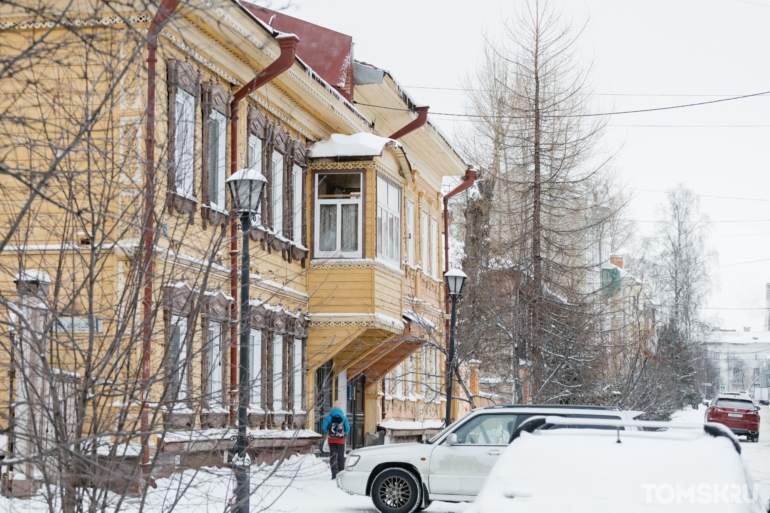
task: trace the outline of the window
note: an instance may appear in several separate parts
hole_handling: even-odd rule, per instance
[[[407,214],[406,212],[407,219],[407,264],[414,267],[414,253],[415,247],[414,242],[415,238],[414,207],[414,202],[411,200],[407,200]]]
[[[378,176],[377,181],[377,256],[400,265],[400,190],[389,182]]]
[[[362,254],[362,248],[361,241],[362,237],[361,204],[362,177],[360,173],[316,174],[315,240],[316,256],[321,257],[339,257],[360,258]]]
[[[439,247],[438,240],[438,224],[436,218],[431,218],[430,234],[431,238],[431,264],[432,276],[438,280],[439,275],[438,262]]]
[[[211,207],[221,211],[225,211],[225,183],[226,151],[226,119],[222,114],[217,111],[212,111],[209,120],[209,159],[208,163],[209,175],[209,199]]]
[[[720,357],[720,353],[718,352],[713,352],[712,355],[713,360],[715,361],[719,361]]]
[[[173,315],[171,322],[171,331],[169,347],[170,382],[173,400],[183,401],[187,399],[187,393],[188,389],[186,372],[187,368],[187,347],[186,343],[187,333],[187,320],[185,317]]]
[[[208,342],[209,346],[208,359],[209,364],[208,373],[208,383],[209,395],[211,404],[215,404],[222,401],[222,385],[223,381],[222,370],[222,354],[223,350],[222,343],[222,323],[210,321],[208,328]]]
[[[513,414],[491,414],[489,415],[480,415],[471,419],[455,431],[457,438],[457,443],[465,445],[508,445],[510,436],[513,432],[516,422],[517,415]]]
[[[760,374],[760,369],[758,368],[754,368],[753,371],[753,377],[758,378]]]
[[[283,337],[280,335],[275,335],[273,342],[273,406],[273,411],[280,411],[283,406]]]
[[[401,364],[396,367],[395,374],[395,394],[396,398],[401,399],[404,397],[404,381],[403,364]]]
[[[421,385],[422,392],[423,396],[427,396],[428,391],[428,371],[429,349],[428,347],[423,347],[420,358],[421,360],[420,365],[421,367],[420,372],[422,376]]]
[[[193,199],[194,146],[195,134],[195,97],[180,88],[176,91],[175,126],[175,152],[174,159],[176,165],[175,178],[176,193],[183,196]]]
[[[432,359],[433,361],[431,378],[433,391],[435,393],[439,393],[439,352],[435,347],[432,351]]]
[[[421,255],[421,262],[423,273],[430,274],[429,251],[428,221],[428,212],[422,211],[420,221]]]
[[[271,189],[272,195],[271,202],[272,228],[275,234],[283,236],[283,198],[284,176],[284,164],[283,155],[277,151],[273,151],[271,174]]]
[[[261,409],[261,380],[262,334],[261,330],[252,329],[250,333],[250,378],[251,382],[250,391],[250,404],[252,409]]]
[[[261,174],[262,170],[261,166],[263,151],[263,140],[253,134],[249,134],[248,141],[248,159],[247,164],[250,169],[257,169]],[[254,226],[262,226],[261,213],[261,200],[257,212],[254,216],[253,223]]]
[[[304,198],[303,189],[303,170],[300,166],[295,164],[292,171],[292,219],[293,223],[292,228],[292,241],[298,245],[302,245],[302,240],[303,202]]]
[[[293,344],[293,363],[294,367],[293,378],[293,408],[295,412],[304,410],[302,402],[302,384],[303,372],[302,349],[302,339],[294,339]]]
[[[718,399],[716,406],[723,408],[741,409],[748,410],[755,410],[753,402],[749,400],[731,399]]]

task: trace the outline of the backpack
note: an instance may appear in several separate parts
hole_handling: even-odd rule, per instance
[[[329,438],[344,438],[345,434],[345,430],[343,422],[343,418],[339,415],[336,414],[331,417],[331,421],[329,427]]]

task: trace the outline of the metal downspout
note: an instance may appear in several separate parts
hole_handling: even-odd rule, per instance
[[[445,272],[449,271],[449,237],[448,228],[449,224],[448,213],[448,202],[454,196],[470,188],[475,182],[477,171],[474,166],[469,166],[465,173],[463,180],[457,187],[444,196],[443,201],[444,210],[443,214],[444,228]],[[449,352],[449,342],[450,320],[448,315],[445,320],[445,341],[447,352]],[[450,299],[447,289],[445,290],[445,313],[451,314]],[[447,357],[445,374],[448,380],[453,378],[449,375],[450,371],[450,363]],[[448,406],[451,412],[451,405]]]
[[[155,169],[154,162],[155,131],[156,55],[159,34],[178,6],[181,0],[163,0],[151,22],[147,35],[148,65],[146,129],[145,196],[145,228],[143,233],[144,267],[144,285],[142,331],[142,359],[141,364],[142,384],[142,395],[140,419],[141,425],[142,455],[141,462],[144,472],[149,471],[149,423],[147,405],[149,395],[153,297],[154,234]]]
[[[231,169],[230,176],[238,170],[238,113],[240,101],[291,67],[295,61],[297,45],[300,39],[294,34],[285,34],[277,37],[281,52],[278,58],[248,83],[235,92],[230,106],[231,116]],[[234,299],[231,308],[230,339],[230,377],[229,412],[230,422],[234,427],[236,420],[236,405],[238,390],[237,370],[238,348],[238,255],[237,222],[236,216],[231,211],[230,220],[230,233],[231,237],[230,252],[230,273],[231,295]]]
[[[414,109],[417,113],[417,118],[412,121],[393,134],[388,138],[396,140],[422,127],[427,121],[429,106],[421,106]]]

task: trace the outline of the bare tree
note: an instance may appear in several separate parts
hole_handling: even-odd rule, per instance
[[[471,278],[461,320],[460,340],[472,341],[459,348],[460,354],[487,352],[491,372],[509,376],[514,389],[524,390],[517,381],[519,361],[528,364],[532,401],[593,402],[603,400],[609,330],[609,318],[618,313],[602,297],[601,282],[593,279],[613,248],[619,248],[627,231],[618,214],[626,202],[614,183],[608,160],[595,149],[606,120],[591,114],[590,69],[582,67],[576,53],[582,27],[573,28],[560,10],[548,1],[532,0],[521,5],[501,41],[488,41],[480,69],[468,85],[475,92],[469,98],[469,111],[476,120],[464,139],[469,159],[483,164],[476,193],[469,195],[466,212],[464,268]],[[503,362],[493,356],[501,351],[512,356]]]

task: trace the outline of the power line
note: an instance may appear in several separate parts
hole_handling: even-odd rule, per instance
[[[750,198],[736,197],[732,197],[716,195],[694,194],[700,197],[721,199],[738,200],[753,201],[766,202],[770,202],[770,199]],[[658,190],[635,188],[630,188],[631,190],[667,194],[667,191],[662,191]]]
[[[548,116],[542,116],[545,118],[570,118],[597,117],[654,112],[687,108],[712,104],[721,103],[754,97],[762,96],[770,94],[770,90],[746,95],[736,96],[714,100],[662,107],[612,112],[579,114],[572,114]],[[449,113],[431,113],[437,115],[454,117],[475,118],[479,118],[483,119],[492,118],[517,119],[528,119],[530,116],[488,115],[467,114]],[[355,104],[375,108],[398,111],[409,112],[415,112],[416,109],[401,108],[377,105],[354,101]]]
[[[677,94],[655,93],[592,93],[591,96],[626,97],[685,97],[724,98],[742,96],[739,94]],[[406,85],[402,88],[411,89],[440,90],[463,92],[489,92],[489,89],[483,89],[455,87],[422,86]]]
[[[765,259],[756,260],[752,261],[740,262],[736,263],[717,266],[716,268],[730,267],[735,266],[750,264],[768,261],[770,261],[770,257]]]

